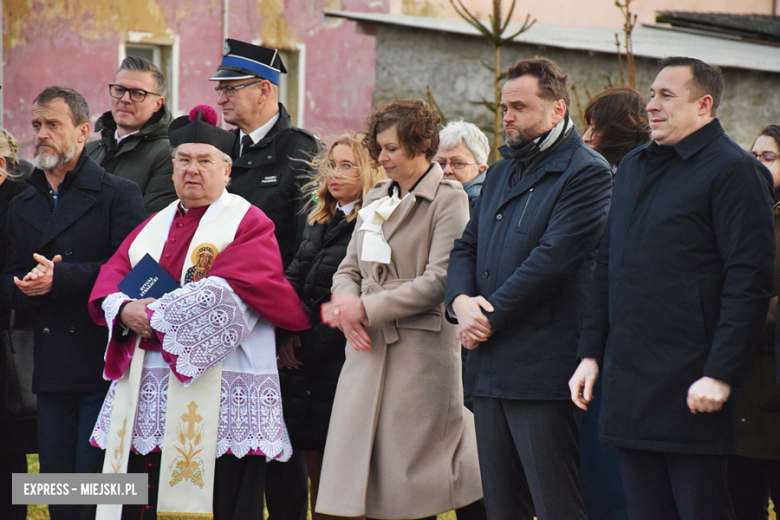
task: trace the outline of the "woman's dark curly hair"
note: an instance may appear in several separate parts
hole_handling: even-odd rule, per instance
[[[617,165],[628,152],[650,140],[650,129],[646,110],[647,100],[640,94],[633,89],[626,87],[616,87],[607,90],[597,95],[588,103],[584,114],[587,125],[594,128],[595,150],[603,156],[611,165]]]
[[[382,148],[377,142],[377,134],[395,125],[400,144],[409,157],[415,157],[424,153],[427,160],[431,161],[438,150],[439,144],[440,117],[436,111],[430,108],[426,102],[420,99],[408,99],[404,100],[391,100],[380,105],[369,117],[366,122],[367,130],[363,143],[368,150],[371,158],[377,163]]]

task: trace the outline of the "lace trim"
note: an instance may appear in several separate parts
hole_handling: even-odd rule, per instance
[[[219,280],[206,279],[185,285],[182,289],[171,292],[147,307],[154,311],[150,325],[156,330],[165,333],[162,349],[178,357],[176,364],[176,370],[179,374],[196,379],[215,366],[236,348],[249,335],[250,330],[244,319],[243,312],[239,302],[226,282]]]
[[[134,300],[120,291],[109,295],[105,297],[101,305],[105,316],[108,327],[108,342],[111,342],[114,323],[122,303],[128,300]]]
[[[218,430],[217,457],[229,452],[239,457],[247,455],[264,455],[286,461],[293,453],[282,412],[281,395],[277,374],[254,374],[222,370],[220,421]],[[136,417],[133,430],[132,445],[135,451],[145,454],[162,448],[167,402],[167,392],[170,370],[163,367],[143,368]],[[103,449],[107,446],[116,385],[116,380],[109,390],[92,434],[92,443]]]

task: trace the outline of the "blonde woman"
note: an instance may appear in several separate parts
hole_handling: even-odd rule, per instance
[[[346,253],[355,225],[358,210],[362,207],[363,196],[384,176],[375,169],[359,134],[345,134],[335,140],[331,146],[313,159],[311,165],[317,173],[313,181],[304,188],[310,197],[312,209],[308,217],[303,239],[295,258],[286,271],[286,275],[309,313],[313,328],[284,338],[280,344],[279,359],[285,418],[294,450],[304,450],[311,483],[311,502],[313,511],[319,485],[319,478],[329,421],[338,378],[345,359],[345,338],[342,332],[320,322],[320,306],[330,299],[332,279]],[[323,517],[314,513],[313,520]]]

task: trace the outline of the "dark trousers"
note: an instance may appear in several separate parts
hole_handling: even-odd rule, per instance
[[[264,506],[263,499],[263,483],[265,479],[266,464],[263,456],[247,456],[240,458],[226,454],[216,459],[214,479],[214,495],[213,504],[214,520],[231,520],[262,519]],[[124,505],[121,520],[157,520],[158,487],[166,482],[159,483],[161,453],[154,452],[147,455],[131,453],[128,462],[128,470],[132,473],[147,473],[149,485],[148,505]]]
[[[601,379],[598,379],[593,391],[594,398],[588,405],[588,410],[583,413],[580,432],[580,461],[579,476],[589,520],[628,520],[628,514],[625,503],[618,451],[614,446],[602,444],[598,438],[598,421],[601,404]]]
[[[727,456],[667,453],[619,448],[626,502],[630,520],[736,520],[727,484]]]
[[[744,457],[731,456],[728,460],[728,484],[737,520],[768,520],[769,516],[768,510],[770,498],[776,503],[780,503],[780,460],[766,460]]]
[[[103,451],[92,446],[89,440],[106,394],[106,390],[94,392],[66,393],[42,393],[37,395],[40,473],[93,473],[102,471]],[[49,505],[49,509],[51,520],[78,519],[84,506]]]
[[[12,505],[12,473],[28,473],[26,454],[8,454],[2,453],[0,456],[0,517],[4,520],[25,520],[27,516],[27,505]]]
[[[474,396],[474,408],[479,459],[481,469],[485,509],[490,520],[531,520],[536,516],[541,520],[583,520],[587,519],[577,472],[579,461],[579,432],[580,410],[569,400],[551,401],[500,399]]]
[[[304,450],[294,450],[291,458],[286,462],[271,461],[266,464],[266,471],[265,490],[267,507],[269,514],[268,520],[306,520],[308,512],[308,475]]]

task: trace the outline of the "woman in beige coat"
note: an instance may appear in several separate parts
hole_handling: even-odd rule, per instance
[[[438,147],[438,115],[419,99],[387,102],[369,118],[369,128],[365,142],[373,159],[384,167],[390,180],[380,182],[368,193],[345,258],[333,280],[333,301],[322,308],[324,322],[342,327],[347,338],[346,361],[339,380],[325,451],[316,511],[336,516],[402,519],[427,517],[471,504],[482,497],[473,416],[463,405],[459,344],[455,328],[444,319],[444,299],[449,255],[455,240],[460,237],[468,219],[468,198],[458,182],[445,180],[440,166],[430,162]]]

